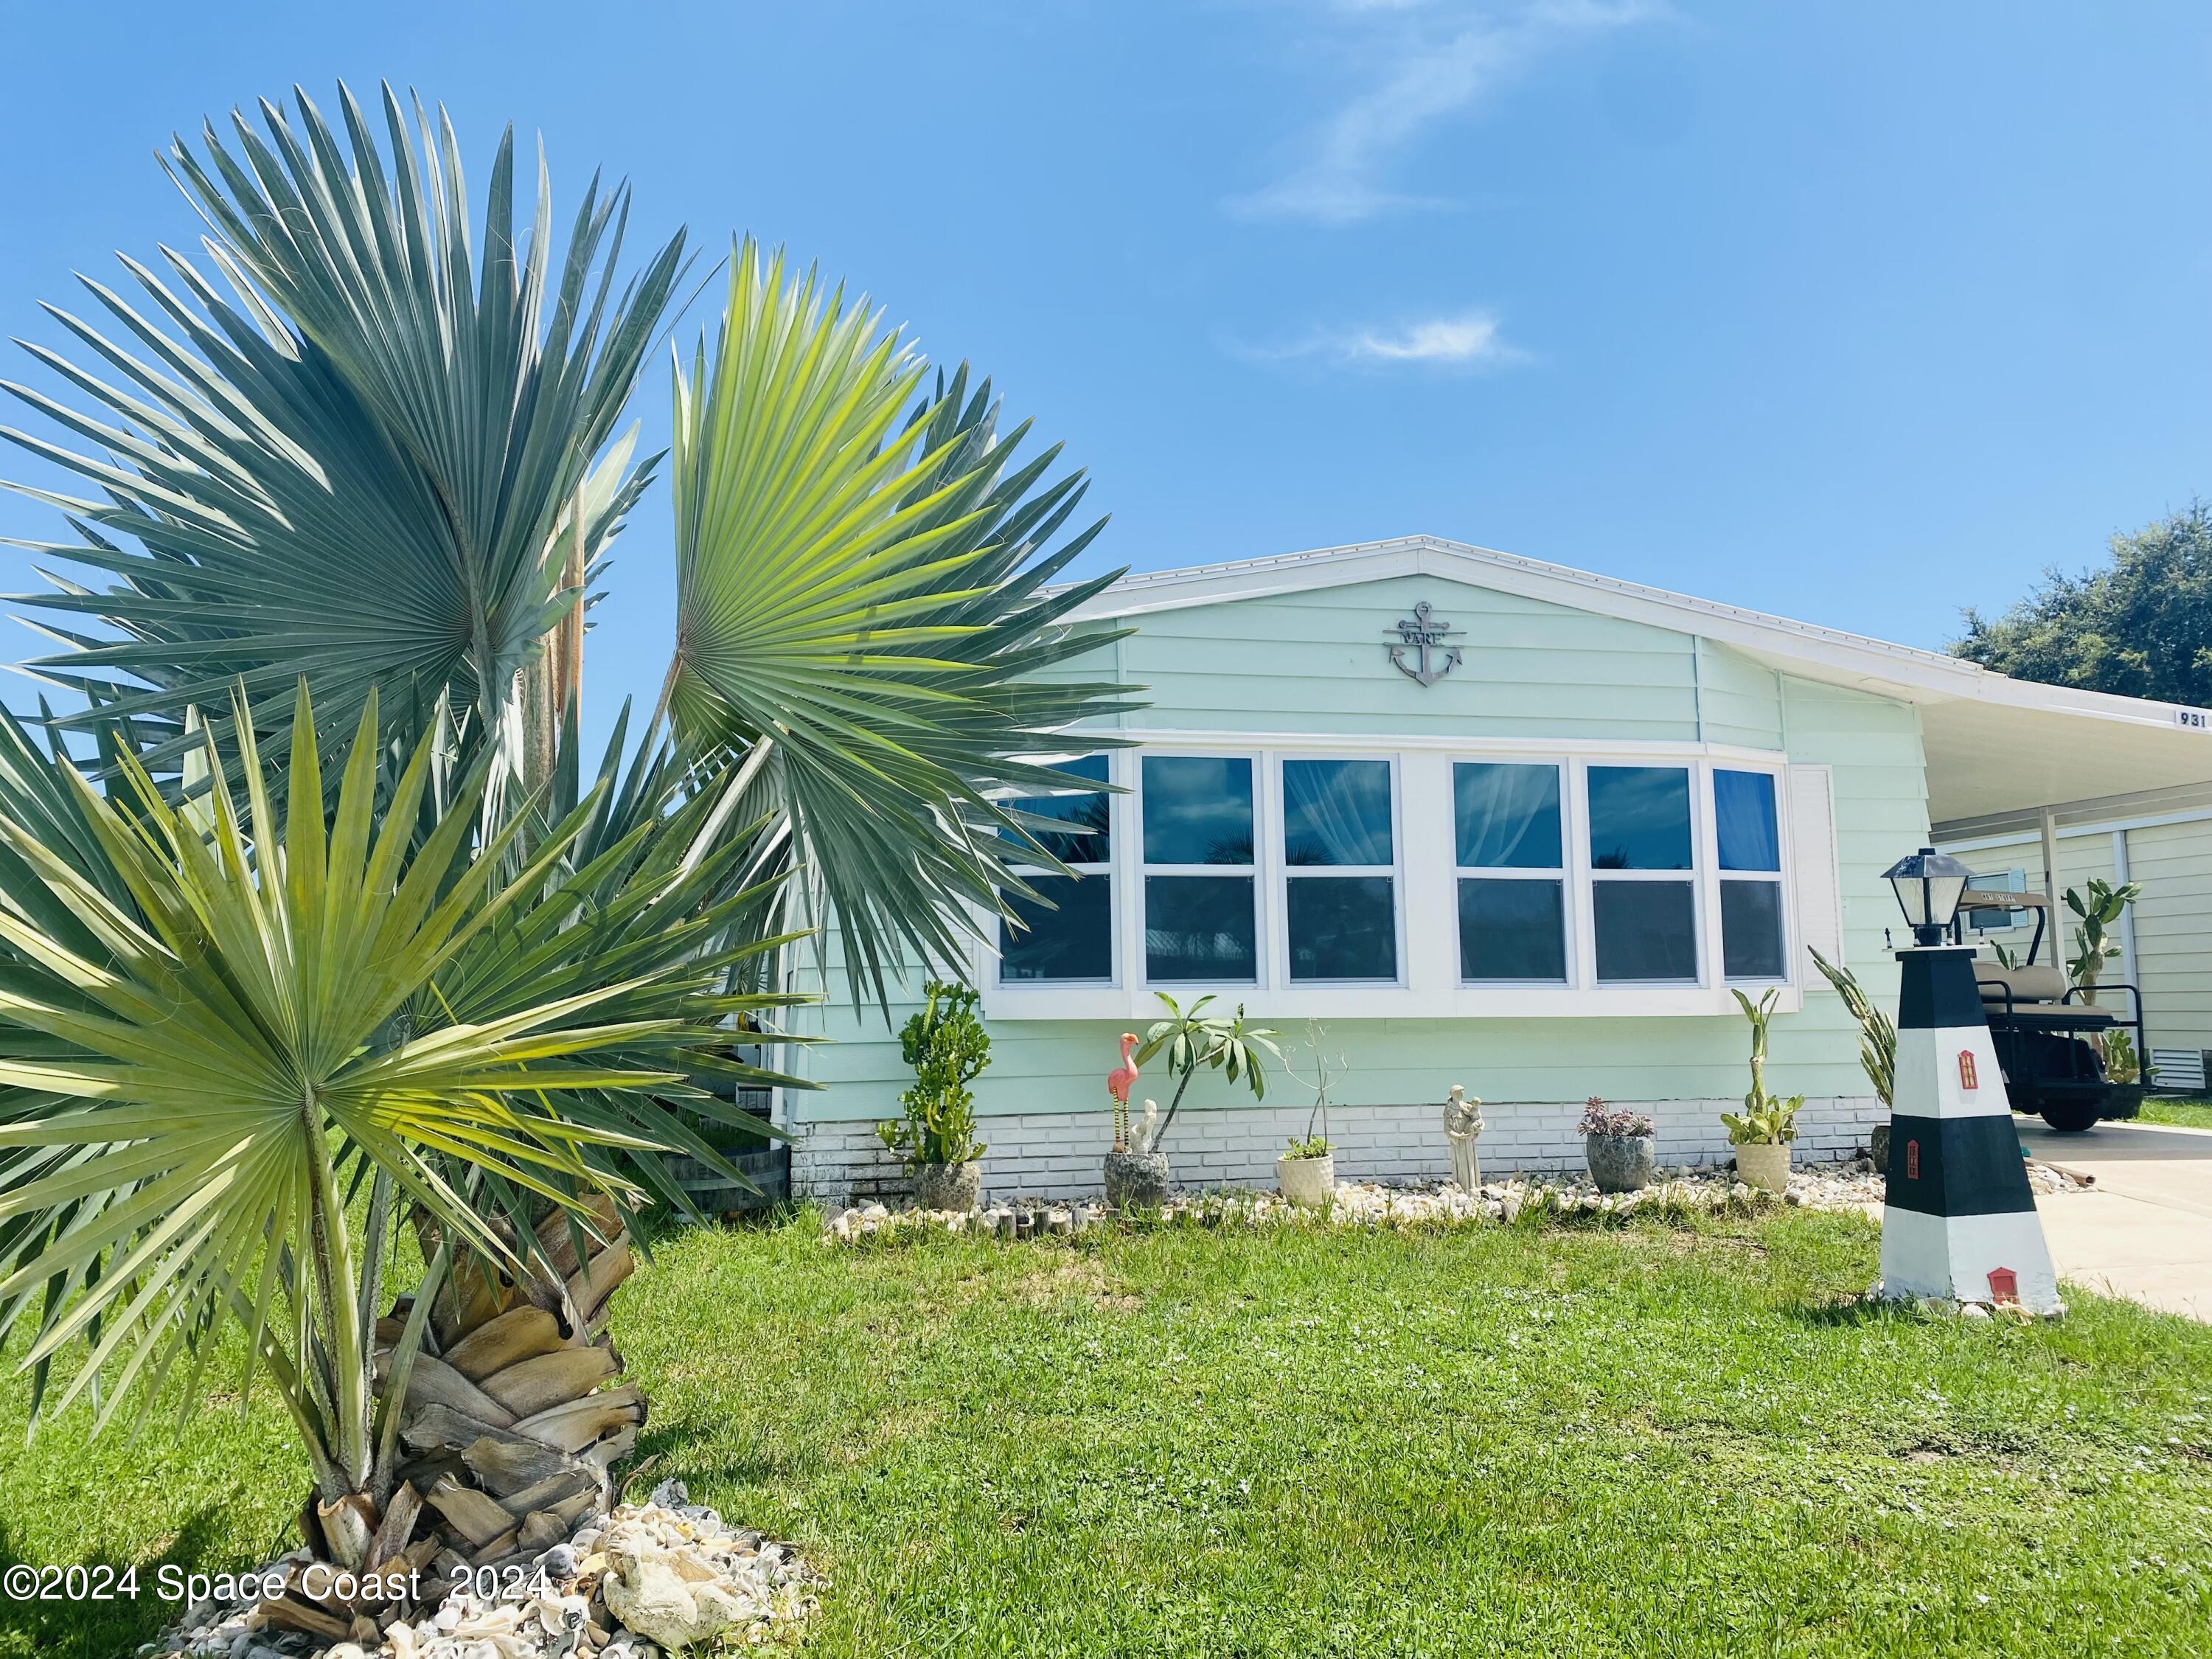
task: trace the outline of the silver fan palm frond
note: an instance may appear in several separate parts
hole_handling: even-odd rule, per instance
[[[1070,618],[1121,573],[1051,586],[1104,526],[1103,520],[1054,546],[1086,488],[1079,471],[1047,483],[1057,448],[1015,465],[1026,426],[1002,434],[988,385],[969,392],[964,368],[921,401],[924,361],[869,308],[766,258],[749,239],[737,251],[719,337],[677,365],[672,479],[677,538],[678,642],[665,696],[687,753],[764,756],[797,847],[839,928],[855,992],[878,992],[902,943],[932,962],[957,960],[964,905],[1002,912],[1006,891],[1026,892],[1021,872],[1057,866],[991,799],[995,792],[1083,785],[1027,757],[1066,749],[1068,727],[1127,708],[1129,687],[1071,674],[1067,665],[1121,635],[1110,627]]]
[[[630,198],[626,186],[586,188],[556,266],[550,185],[541,153],[526,221],[518,227],[514,134],[499,143],[475,246],[457,138],[442,113],[408,112],[389,87],[382,93],[383,143],[351,94],[339,88],[343,143],[303,93],[291,112],[264,102],[259,128],[235,112],[228,136],[207,125],[198,154],[179,137],[166,164],[210,227],[198,259],[164,249],[166,273],[125,256],[126,289],[87,279],[92,313],[52,312],[94,368],[38,346],[27,348],[68,391],[6,388],[82,447],[8,429],[6,435],[94,485],[85,496],[30,491],[68,514],[76,540],[30,544],[36,552],[110,572],[118,580],[97,592],[67,579],[29,603],[104,625],[56,623],[65,651],[29,665],[93,702],[64,725],[130,721],[157,772],[185,753],[187,708],[224,709],[242,682],[264,737],[281,737],[303,674],[331,725],[351,726],[371,694],[419,732],[450,696],[467,744],[521,728],[512,710],[519,673],[573,606],[658,458],[583,488],[614,429],[685,262],[680,231],[617,289]],[[580,502],[582,547],[562,516]]]

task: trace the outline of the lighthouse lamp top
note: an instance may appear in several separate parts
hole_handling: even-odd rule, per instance
[[[1885,871],[1918,946],[1940,946],[1951,925],[1972,874],[1966,865],[1931,848],[1923,848]]]

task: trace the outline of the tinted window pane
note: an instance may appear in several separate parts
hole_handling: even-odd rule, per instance
[[[1283,762],[1285,854],[1286,863],[1293,866],[1388,865],[1393,861],[1389,765],[1382,761],[1315,760]]]
[[[1148,863],[1250,865],[1253,853],[1252,763],[1249,758],[1146,757],[1142,764],[1144,858]]]
[[[1769,882],[1729,881],[1722,883],[1721,899],[1725,976],[1731,979],[1779,980],[1786,977],[1780,884]]]
[[[1556,767],[1516,764],[1455,763],[1454,778],[1457,861],[1461,866],[1500,868],[1559,868],[1563,865],[1559,804],[1559,773]]]
[[[1770,774],[1719,770],[1713,775],[1719,866],[1723,870],[1780,872],[1778,839],[1773,778]]]
[[[1053,819],[1070,826],[1064,831],[1030,826],[1030,832],[1046,850],[1066,864],[1103,863],[1110,860],[1109,797],[1103,792],[1012,798],[1001,803],[1006,810]],[[1062,763],[1055,769],[1103,782],[1107,777],[1107,757],[1099,754]],[[1018,841],[1015,836],[1001,830],[1001,840]]]
[[[1112,976],[1109,878],[1103,873],[1079,878],[1044,876],[1032,878],[1031,884],[1059,908],[1050,908],[1037,902],[1009,894],[1011,905],[1023,927],[1018,927],[1002,919],[1000,931],[1001,981],[1106,981]]]
[[[1592,887],[1598,979],[1604,981],[1695,979],[1698,971],[1692,889],[1689,884],[1669,882],[1598,881]]]
[[[1590,767],[1588,771],[1591,860],[1595,869],[1688,869],[1692,866],[1687,770],[1675,768]]]
[[[1470,981],[1493,980],[1564,981],[1565,975],[1562,888],[1558,881],[1464,878],[1459,882],[1458,905],[1462,978]]]
[[[1296,878],[1287,883],[1286,914],[1291,980],[1395,980],[1396,975],[1394,881],[1386,876]]]
[[[1145,883],[1147,978],[1160,981],[1251,981],[1255,976],[1255,935],[1253,879],[1248,877],[1148,877]]]

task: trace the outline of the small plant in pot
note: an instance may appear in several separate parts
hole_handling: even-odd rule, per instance
[[[1735,1153],[1738,1175],[1748,1185],[1778,1194],[1787,1190],[1791,1144],[1796,1137],[1795,1120],[1805,1099],[1802,1094],[1784,1099],[1773,1096],[1766,1088],[1763,1072],[1768,1052],[1768,1027],[1778,991],[1770,990],[1755,1005],[1739,990],[1733,993],[1753,1028],[1750,1061],[1752,1085],[1745,1098],[1743,1114],[1723,1113],[1722,1117]]]
[[[1335,1194],[1334,1149],[1329,1133],[1328,1091],[1334,1066],[1340,1073],[1348,1065],[1345,1054],[1328,1055],[1322,1048],[1325,1028],[1310,1023],[1304,1045],[1311,1055],[1316,1100],[1304,1138],[1291,1137],[1285,1152],[1277,1159],[1278,1185],[1285,1198],[1299,1206],[1324,1208],[1333,1205]],[[1300,1075],[1294,1067],[1287,1067],[1294,1077]]]
[[[1255,1100],[1265,1097],[1262,1053],[1279,1058],[1273,1031],[1251,1024],[1241,1003],[1232,1017],[1208,1017],[1205,1011],[1214,997],[1202,996],[1185,1009],[1166,993],[1156,993],[1170,1016],[1149,1027],[1141,1048],[1131,1058],[1132,1034],[1122,1035],[1123,1065],[1108,1078],[1115,1104],[1115,1147],[1106,1155],[1105,1195],[1111,1205],[1157,1205],[1173,1190],[1171,1170],[1161,1147],[1193,1078],[1201,1070],[1221,1070],[1231,1082],[1246,1081]],[[1144,1117],[1133,1128],[1128,1123],[1127,1101],[1142,1066],[1164,1053],[1176,1085],[1164,1117],[1155,1117],[1155,1103],[1147,1100]]]
[[[973,1096],[967,1085],[989,1064],[989,1036],[974,1011],[980,999],[978,992],[962,985],[932,979],[926,987],[926,1006],[909,1018],[901,1033],[902,1057],[915,1073],[915,1082],[899,1097],[906,1115],[878,1124],[878,1133],[887,1146],[902,1156],[914,1178],[916,1202],[923,1210],[969,1212],[980,1205],[982,1144],[976,1140]]]
[[[1593,1096],[1588,1099],[1579,1127],[1585,1138],[1587,1163],[1591,1177],[1601,1193],[1623,1193],[1638,1191],[1652,1184],[1655,1170],[1655,1128],[1651,1117],[1629,1109],[1611,1109],[1601,1097]]]

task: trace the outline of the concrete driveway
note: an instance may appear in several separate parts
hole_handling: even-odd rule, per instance
[[[2015,1119],[2023,1148],[2039,1160],[2094,1177],[2094,1190],[2042,1195],[2038,1206],[2057,1273],[2087,1286],[2212,1323],[2212,1131],[2111,1122],[2079,1134],[2056,1134],[2038,1120]]]

